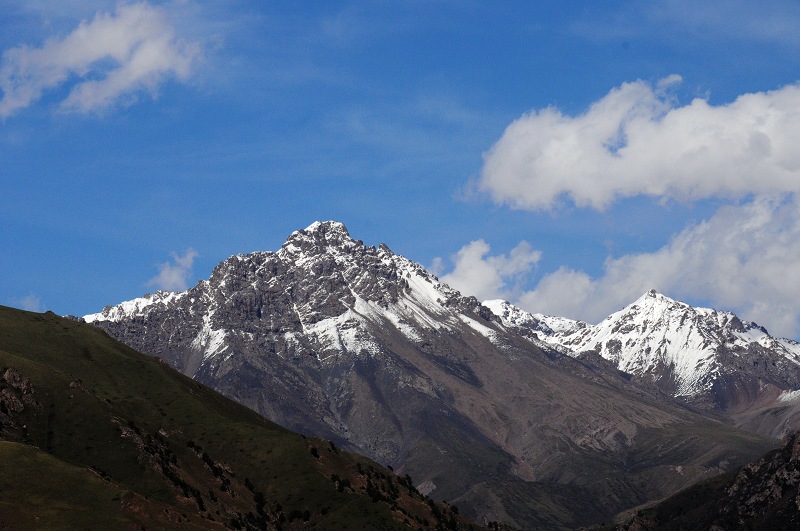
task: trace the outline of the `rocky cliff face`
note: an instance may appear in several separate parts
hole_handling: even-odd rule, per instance
[[[761,452],[770,442],[706,420],[628,378],[599,359],[574,359],[546,343],[533,343],[473,298],[463,296],[417,265],[382,245],[376,249],[351,238],[343,224],[325,221],[293,233],[279,251],[234,256],[218,265],[209,278],[183,293],[158,293],[114,306],[84,318],[136,349],[160,357],[178,369],[291,429],[328,438],[411,475],[420,489],[438,499],[455,502],[474,518],[507,522],[522,528],[574,526],[595,522],[621,510],[664,495]]]
[[[42,407],[36,398],[36,392],[30,380],[14,368],[9,367],[4,370],[0,382],[0,440],[8,440],[18,442],[24,441],[24,436],[26,429],[25,422],[19,419],[19,414],[26,410],[40,411]]]
[[[486,303],[509,326],[519,329],[534,341],[551,345],[574,356],[589,352],[596,353],[608,360],[620,370],[653,384],[664,392],[700,407],[735,413],[773,401],[783,392],[800,388],[800,345],[792,340],[772,338],[765,329],[754,323],[742,321],[733,313],[703,308],[695,308],[651,290],[629,306],[613,314],[597,325],[561,318],[530,314],[502,301],[490,301]]]
[[[679,529],[706,529],[717,530],[742,529],[794,530],[800,528],[800,433],[785,439],[781,448],[768,453],[760,459],[743,467],[737,471],[694,486],[638,514],[626,523],[615,527],[619,530],[634,531],[653,531]]]
[[[738,473],[733,483],[728,487],[721,512],[729,519],[735,519],[737,525],[744,525],[748,522],[760,522],[767,528],[776,529],[780,528],[793,529],[800,527],[800,434],[796,434],[790,438],[786,439],[781,449],[771,453],[759,460],[742,468]]]

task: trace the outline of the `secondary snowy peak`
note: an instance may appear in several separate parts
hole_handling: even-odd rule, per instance
[[[639,343],[653,348],[660,347],[662,351],[668,347],[674,351],[690,352],[695,351],[717,352],[722,348],[734,351],[744,349],[753,344],[778,350],[780,354],[796,362],[800,360],[796,341],[772,338],[766,329],[753,322],[743,321],[731,312],[707,308],[696,308],[651,290],[627,307],[613,314],[593,328],[592,338],[587,337],[581,345],[584,349],[595,348],[604,340],[617,336],[632,338],[637,336],[643,338]]]
[[[490,309],[494,314],[500,318],[503,324],[515,326],[541,332],[547,335],[551,335],[555,332],[548,326],[531,313],[527,312],[505,300],[498,299],[494,300],[483,301],[483,305]]]
[[[771,338],[765,329],[754,323],[741,321],[734,313],[705,308],[696,308],[650,289],[634,302],[596,325],[566,319],[531,314],[509,304],[492,301],[486,303],[501,319],[503,324],[538,331],[537,339],[568,350],[577,355],[583,352],[594,352],[611,361],[622,371],[652,380],[676,396],[696,396],[709,391],[721,377],[739,371],[754,373],[753,365],[770,365],[770,374],[759,373],[758,377],[768,377],[789,384],[797,379],[800,366],[800,349],[795,341]],[[753,360],[746,362],[741,358],[750,356]]]
[[[723,345],[745,347],[747,343],[741,340],[736,333],[744,330],[741,321],[733,314],[704,309],[697,309],[651,290],[626,308],[611,315],[596,326],[572,337],[570,342],[576,351],[593,350],[615,363],[620,370],[637,375],[651,374],[657,378],[672,377],[675,382],[675,395],[692,395],[707,390],[719,373],[719,364],[715,354]]]

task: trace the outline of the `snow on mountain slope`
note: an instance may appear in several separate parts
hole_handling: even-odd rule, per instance
[[[792,340],[772,338],[765,329],[751,322],[743,322],[733,313],[704,308],[695,308],[651,290],[625,308],[612,314],[597,325],[525,312],[504,301],[489,301],[485,303],[499,316],[504,324],[537,331],[537,339],[568,350],[576,355],[590,350],[611,361],[622,371],[661,382],[675,396],[696,396],[710,391],[721,375],[735,372],[734,364],[747,368],[749,364],[739,358],[747,357],[756,345],[780,358],[792,363],[784,365],[791,374],[786,377],[788,384],[796,379],[800,369],[800,346]],[[772,366],[779,365],[773,359]]]
[[[504,300],[497,299],[482,302],[484,305],[500,318],[503,324],[530,330],[534,332],[540,332],[539,336],[546,338],[556,336],[565,336],[575,334],[591,326],[584,322],[562,317],[550,316],[542,314],[532,314]]]
[[[335,261],[337,270],[342,272],[344,287],[337,302],[343,305],[343,314],[331,308],[331,314],[319,321],[320,300],[313,296],[305,304],[295,304],[294,308],[306,334],[330,351],[379,354],[379,348],[370,338],[369,327],[390,324],[412,341],[421,341],[420,329],[439,331],[452,330],[458,323],[447,306],[448,302],[463,299],[459,293],[443,284],[417,264],[393,252],[385,245],[376,248],[366,248],[362,242],[352,240],[343,224],[336,222],[316,222],[303,231],[295,231],[275,255],[280,261],[303,270],[308,274],[325,273],[329,259]],[[367,256],[370,266],[365,270],[364,261]]]

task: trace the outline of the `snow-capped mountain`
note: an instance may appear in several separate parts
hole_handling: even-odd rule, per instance
[[[550,321],[544,329],[522,335],[518,326],[503,323],[489,308],[445,285],[419,265],[392,252],[386,245],[372,247],[352,238],[340,222],[319,222],[292,234],[278,251],[236,255],[218,264],[208,279],[181,293],[158,292],[83,317],[138,350],[151,354],[292,430],[324,437],[411,475],[421,491],[458,504],[470,517],[504,521],[521,528],[575,527],[600,521],[622,510],[668,494],[699,478],[760,454],[771,443],[693,413],[612,368],[570,356],[531,334],[551,335],[566,329],[567,322]],[[632,469],[623,463],[651,451],[657,440],[658,454]],[[587,500],[578,510],[571,501],[578,497]]]
[[[488,301],[484,304],[497,314],[505,325],[536,333],[532,339],[547,343],[573,355],[592,351],[612,362],[619,370],[650,381],[674,396],[690,399],[711,399],[714,405],[724,408],[749,407],[757,394],[763,394],[766,386],[782,391],[800,388],[800,344],[791,340],[774,338],[762,327],[754,323],[742,321],[734,313],[704,308],[696,308],[651,290],[625,308],[612,314],[597,325],[561,318],[528,313],[504,301]]]
[[[421,341],[427,332],[450,332],[464,325],[490,337],[494,332],[483,324],[495,317],[473,297],[463,297],[417,264],[394,253],[385,245],[375,248],[351,239],[344,225],[337,222],[316,222],[304,230],[294,232],[278,252],[260,252],[234,256],[217,266],[210,279],[183,293],[159,292],[106,308],[101,312],[82,317],[88,323],[113,323],[146,318],[176,309],[181,318],[188,317],[193,336],[189,345],[191,353],[179,367],[186,372],[212,370],[236,352],[236,342],[264,339],[264,332],[268,332],[271,350],[285,357],[312,356],[322,365],[341,355],[369,356],[379,354],[380,348],[368,332],[371,327],[389,325],[410,340]],[[251,321],[259,320],[257,328]]]

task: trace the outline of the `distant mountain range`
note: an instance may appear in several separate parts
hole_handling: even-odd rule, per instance
[[[82,318],[138,350],[163,359],[168,364],[292,430],[326,438],[412,476],[422,492],[457,505],[476,521],[502,521],[521,528],[569,528],[596,523],[746,462],[778,444],[772,437],[798,425],[794,390],[800,388],[799,345],[770,337],[764,330],[729,313],[697,309],[652,292],[595,326],[566,319],[530,314],[499,300],[482,303],[445,285],[419,265],[392,252],[387,246],[371,247],[351,238],[343,224],[319,221],[292,234],[278,251],[234,256],[219,264],[208,279],[181,293],[158,292]]]

